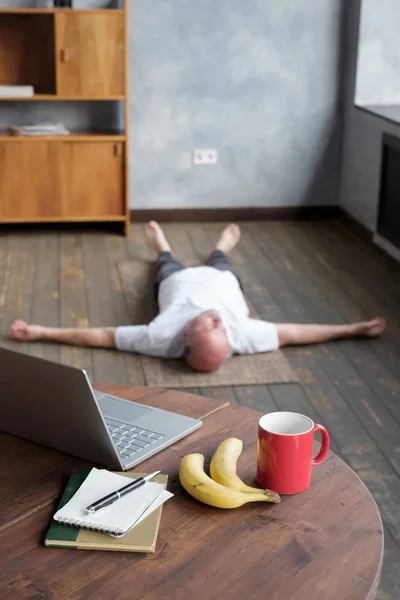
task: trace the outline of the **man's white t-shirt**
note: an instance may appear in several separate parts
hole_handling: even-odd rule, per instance
[[[217,310],[223,321],[230,346],[230,354],[251,354],[276,350],[279,345],[276,324],[260,320],[249,318],[249,309],[245,300],[237,279],[232,272],[218,270],[209,266],[197,266],[178,271],[162,281],[159,287],[158,303],[160,311],[157,317],[147,325],[122,326],[117,328],[115,334],[115,346],[120,350],[161,357],[180,358],[184,350],[181,338],[184,327],[194,318],[204,311],[212,309]]]

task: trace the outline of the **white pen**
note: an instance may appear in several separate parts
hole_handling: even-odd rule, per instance
[[[86,512],[92,513],[111,505],[117,501],[122,497],[140,487],[157,475],[161,472],[159,470],[148,475],[139,478],[131,482],[119,489],[109,494],[93,503],[86,508]]]

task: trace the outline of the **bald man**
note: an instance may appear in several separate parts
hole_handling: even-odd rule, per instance
[[[157,272],[155,284],[155,293],[159,306],[159,314],[150,324],[113,327],[89,328],[55,328],[15,321],[11,328],[13,337],[18,340],[30,342],[44,340],[82,346],[114,348],[120,350],[161,357],[182,358],[196,371],[214,371],[233,354],[248,354],[273,351],[287,345],[312,344],[348,337],[377,337],[385,330],[385,319],[377,318],[369,321],[338,325],[302,324],[278,324],[250,318],[240,280],[226,256],[237,244],[240,238],[240,228],[233,223],[225,227],[205,266],[184,267],[175,257],[160,225],[152,220],[145,227],[147,241],[157,254]]]

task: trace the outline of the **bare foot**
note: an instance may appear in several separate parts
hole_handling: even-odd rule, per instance
[[[28,324],[22,320],[16,320],[11,327],[12,336],[19,341],[25,341],[29,342],[38,340],[43,339],[44,335],[45,327],[38,325],[34,325]]]
[[[386,327],[386,320],[377,316],[375,319],[369,321],[358,323],[356,325],[356,335],[368,337],[377,337],[381,335]]]
[[[240,239],[241,233],[240,229],[238,225],[232,223],[226,226],[221,235],[215,248],[222,251],[226,254],[230,252],[236,246]]]
[[[171,248],[160,225],[155,221],[150,221],[145,227],[145,233],[148,244],[158,253],[164,251],[171,252]]]

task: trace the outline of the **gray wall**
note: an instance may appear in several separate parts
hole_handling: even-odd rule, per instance
[[[331,205],[337,203],[340,162],[341,123],[340,106],[340,31],[343,2],[336,0],[311,1],[307,0],[202,0],[130,0],[129,40],[130,44],[130,205],[134,208]],[[51,118],[63,120],[69,126],[80,126],[89,112],[65,105],[48,105],[29,110],[24,102],[6,108],[0,104],[0,120],[3,124]],[[216,148],[220,155],[216,166],[192,166],[192,151],[197,148]],[[112,125],[119,115],[102,109],[96,115],[94,125],[103,119]]]
[[[361,0],[361,11],[355,100],[356,104],[365,105],[387,104],[393,105],[400,102],[400,38],[399,34],[400,22],[400,0]]]
[[[347,29],[347,55],[349,60],[347,66],[345,108],[345,117],[340,198],[340,205],[352,216],[371,231],[376,231],[380,176],[381,160],[381,138],[383,131],[400,136],[400,126],[365,111],[354,106],[354,98],[357,56],[357,35],[360,1],[356,0],[349,5]]]
[[[131,9],[130,47],[131,63],[131,137],[132,207],[142,208],[256,206],[291,206],[305,204],[334,204],[337,200],[337,183],[340,135],[338,123],[338,75],[341,3],[336,0],[313,2],[306,0],[201,0],[152,0],[135,0]],[[191,153],[196,148],[217,148],[220,162],[214,167],[196,167],[191,164]]]

